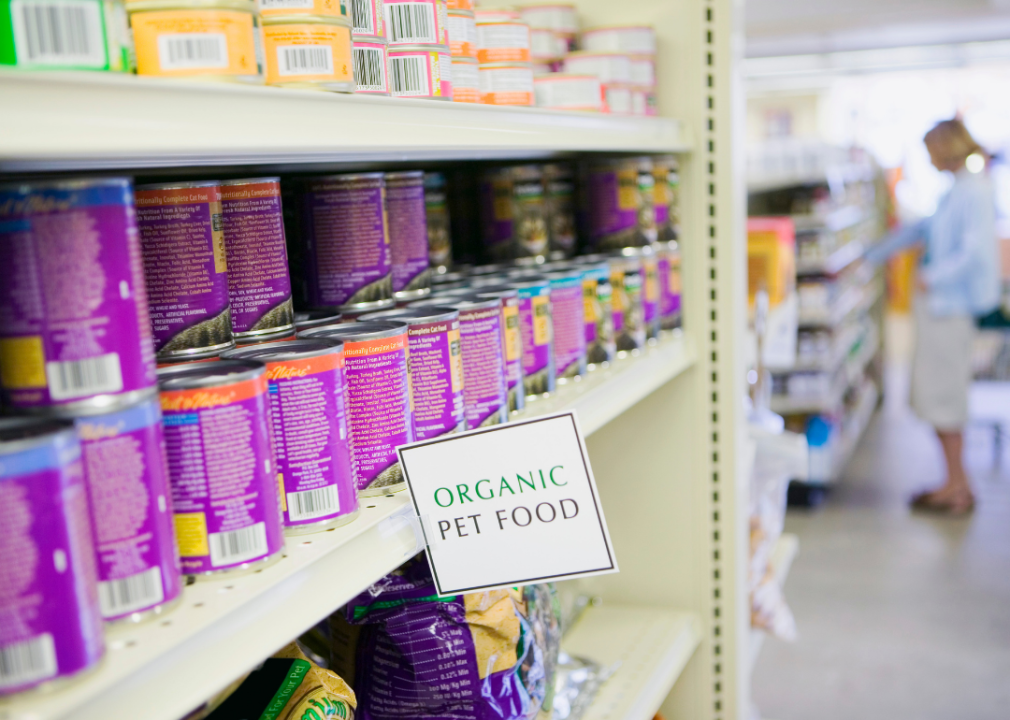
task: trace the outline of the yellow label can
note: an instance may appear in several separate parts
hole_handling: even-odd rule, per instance
[[[271,19],[264,22],[264,45],[266,61],[266,82],[270,85],[304,87],[343,92],[354,92],[355,86],[353,67],[351,27],[349,22],[335,18],[313,18],[290,17],[281,19]]]

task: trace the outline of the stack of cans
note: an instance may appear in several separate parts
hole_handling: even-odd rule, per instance
[[[476,13],[477,51],[482,103],[496,105],[510,105],[527,106],[535,104],[531,58],[530,26],[520,18],[518,11],[510,9],[482,10]]]
[[[389,95],[386,25],[384,17],[382,0],[351,0],[352,17],[354,78],[357,92],[378,95]]]
[[[600,79],[604,81],[608,107],[611,112],[640,115],[653,115],[657,114],[655,65],[656,39],[654,28],[650,26],[627,25],[592,28],[584,31],[581,37],[582,51],[591,55],[581,55],[575,65],[583,65],[587,62],[586,58],[596,56],[596,63],[607,64],[606,58],[615,55],[622,55],[627,58],[627,73],[622,72],[620,78],[613,78],[612,70],[607,74],[614,79]],[[566,72],[569,65],[566,59]]]
[[[478,39],[472,0],[450,0],[448,7],[448,29],[450,49],[452,58],[453,96],[454,101],[458,102],[481,103],[478,69],[478,56],[477,51]]]
[[[564,59],[564,70],[565,74],[586,75],[597,77],[601,84],[605,106],[608,112],[620,114],[632,114],[631,62],[628,55],[616,52],[603,52],[583,50],[571,53]]]
[[[273,85],[345,92],[355,92],[352,56],[351,23],[346,14],[346,5],[340,0],[259,0],[263,27],[263,44],[267,85]]]
[[[526,5],[519,8],[520,17],[531,27],[531,51],[535,75],[558,72],[562,61],[566,54],[574,50],[579,25],[576,9],[573,4],[555,3],[556,4]]]
[[[388,74],[390,93],[396,97],[415,97],[444,100],[453,100],[452,66],[448,32],[448,13],[446,0],[383,0],[388,46]]]

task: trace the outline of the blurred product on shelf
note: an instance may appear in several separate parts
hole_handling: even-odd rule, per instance
[[[585,310],[582,281],[583,271],[577,269],[564,272],[552,273],[546,276],[550,282],[551,294],[551,312],[557,381],[563,383],[573,378],[585,375],[587,371],[587,350],[585,334]]]
[[[552,163],[544,166],[545,198],[549,239],[549,255],[552,260],[560,260],[573,257],[577,249],[576,218],[576,194],[574,169],[571,163]]]
[[[508,6],[496,7],[482,6],[474,8],[475,15],[477,22],[506,22],[515,21],[520,19],[520,14],[517,8]]]
[[[448,28],[450,52],[453,58],[462,57],[477,59],[478,35],[473,11],[465,10],[448,10]]]
[[[612,297],[612,315],[615,346],[618,353],[628,353],[638,351],[645,347],[646,339],[643,305],[643,277],[641,261],[634,248],[627,248],[612,255],[610,260]]]
[[[473,0],[447,0],[447,10],[464,10],[474,12],[475,9]]]
[[[351,31],[350,22],[344,17],[314,17],[294,15],[268,18],[263,21],[263,42],[266,71],[266,84],[271,85],[342,92],[355,92]]]
[[[575,4],[567,3],[546,3],[525,5],[518,8],[520,17],[532,28],[548,30],[569,36],[573,38],[578,31],[579,27],[578,17]]]
[[[337,338],[344,342],[345,376],[347,385],[349,425],[353,446],[355,481],[359,497],[370,497],[402,491],[406,486],[395,448],[415,441],[410,398],[410,383],[408,375],[408,324],[397,320],[376,320],[312,328],[301,332],[300,337]]]
[[[591,161],[584,164],[580,206],[585,229],[584,234],[589,249],[595,252],[648,245],[657,240],[656,220],[654,205],[655,185],[651,158],[622,158]]]
[[[181,567],[177,552],[164,434],[160,405],[152,390],[151,396],[134,406],[107,413],[80,417],[74,422],[80,439],[96,559],[99,605],[103,618],[108,621],[123,620],[140,621],[171,607],[182,593]]]
[[[679,214],[679,164],[673,155],[653,156],[654,192],[654,204],[658,241],[676,240],[679,236],[680,219]]]
[[[445,0],[382,0],[382,4],[390,49],[399,46],[429,45],[447,47],[449,43],[447,10]]]
[[[504,345],[503,316],[500,299],[471,297],[459,300],[447,299],[446,304],[458,310],[459,314],[463,380],[463,391],[467,428],[474,429],[509,422],[508,386]]]
[[[537,106],[553,109],[600,111],[604,110],[604,99],[602,85],[596,76],[561,73],[551,73],[534,78]]]
[[[652,246],[634,249],[640,260],[640,265],[642,276],[642,317],[647,339],[652,340],[658,338],[660,327],[660,288],[658,274],[659,270],[657,254]],[[627,254],[633,251],[629,250],[623,251]]]
[[[267,21],[276,18],[285,18],[293,16],[303,16],[307,19],[329,18],[348,19],[347,0],[258,0],[257,4],[262,20]],[[351,0],[355,13],[362,0]],[[374,3],[382,0],[373,0]],[[135,0],[127,0],[128,3]]]
[[[775,307],[786,299],[796,288],[795,253],[795,227],[792,218],[750,217],[747,222],[748,238],[748,297],[750,305],[753,309],[756,294],[758,290],[765,290],[768,294],[770,307]]]
[[[230,351],[222,357],[265,363],[270,402],[270,426],[282,494],[281,502],[286,534],[291,535],[323,531],[349,523],[357,517],[359,509],[352,467],[352,440],[348,428],[344,348],[339,340],[319,338],[305,338]]]
[[[279,559],[284,546],[283,524],[273,444],[271,438],[267,374],[264,363],[242,360],[220,360],[212,362],[181,364],[159,370],[158,374],[176,533],[184,573],[199,577],[263,567]]]
[[[564,72],[569,73],[593,75],[606,85],[613,84],[630,84],[632,78],[630,57],[625,54],[610,52],[600,52],[578,51],[567,54],[564,60]]]
[[[495,64],[481,64],[478,69],[482,103],[492,105],[531,106],[535,105],[535,96],[531,63],[497,63]]]
[[[518,290],[504,285],[495,286],[493,285],[475,290],[475,296],[482,299],[493,298],[500,300],[502,308],[503,346],[506,374],[509,412],[517,412],[525,408],[525,388],[523,364],[522,339],[519,310],[520,303]]]
[[[59,0],[26,1],[22,0],[3,0],[0,4],[4,11],[0,13],[0,65],[32,70],[78,70],[130,72],[132,42],[123,3],[119,0],[80,0],[70,3]]]
[[[12,273],[9,280],[0,284],[0,389],[5,406],[22,412],[71,413],[125,408],[149,394],[156,384],[151,328],[131,182],[121,178],[88,180],[59,180],[2,186],[0,196],[0,265]]]
[[[681,257],[679,244],[672,240],[658,244],[658,273],[660,293],[660,329],[669,330],[681,327]]]
[[[447,182],[444,174],[439,172],[427,172],[424,176],[424,195],[429,264],[434,274],[445,274],[452,265],[451,225],[449,219]]]
[[[355,35],[353,41],[353,63],[356,92],[375,95],[389,95],[387,46],[384,38],[360,35]]]
[[[430,294],[429,248],[428,243],[423,170],[385,173],[385,203],[392,262],[392,289],[394,301],[402,302],[420,298]]]
[[[387,28],[383,8],[383,0],[350,0],[351,7],[352,31],[356,42],[358,37],[379,38],[385,40],[387,33]],[[283,2],[297,2],[300,0],[279,0]],[[271,3],[277,0],[264,0]]]
[[[323,309],[324,310],[306,311],[300,311],[295,313],[295,326],[298,333],[311,328],[319,327],[329,325],[336,325],[345,322],[340,313],[333,310]]]
[[[590,369],[613,361],[616,353],[610,268],[610,262],[587,259],[583,273],[583,287],[585,324],[584,329],[587,348],[587,362]]]
[[[0,629],[3,664],[0,668],[0,698],[52,681],[66,680],[97,666],[105,650],[96,581],[95,557],[88,514],[88,503],[79,440],[70,421],[0,418],[0,544],[7,550],[0,559],[0,571],[7,580],[0,598],[0,612],[6,620]]]
[[[581,45],[584,50],[592,52],[617,52],[621,53],[654,55],[656,51],[656,41],[655,30],[650,26],[621,25],[617,26],[588,28],[583,31],[581,37]]]
[[[560,61],[569,50],[569,43],[565,37],[551,30],[534,29],[530,30],[530,54],[531,60],[541,63],[548,63]]]
[[[482,103],[478,61],[474,58],[461,57],[452,59],[453,102],[472,103]]]
[[[521,21],[498,21],[492,22],[481,19],[476,22],[477,44],[477,57],[480,64],[512,63],[530,63],[530,30],[528,25]]]
[[[388,51],[388,72],[391,95],[395,97],[415,97],[439,100],[453,100],[452,62],[448,46],[410,46],[403,44],[394,46],[390,44]]]
[[[481,228],[485,249],[494,261],[529,257],[543,257],[547,255],[549,242],[543,165],[519,165],[489,169],[484,172],[480,179],[480,206]]]
[[[524,381],[527,398],[534,398],[552,393],[556,390],[556,368],[554,352],[554,336],[551,318],[551,289],[549,280],[541,277],[518,277],[509,283],[518,290]]]
[[[130,0],[126,5],[133,36],[137,74],[167,77],[179,77],[256,84],[264,84],[261,44],[262,30],[260,17],[253,0]]]

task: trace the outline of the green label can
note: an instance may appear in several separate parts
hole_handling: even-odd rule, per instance
[[[0,0],[0,65],[28,69],[126,71],[130,69],[130,37],[123,3],[119,0]]]

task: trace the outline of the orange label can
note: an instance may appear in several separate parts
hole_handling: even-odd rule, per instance
[[[453,102],[481,103],[481,96],[477,62],[474,58],[460,57],[453,57],[452,62],[453,94]]]
[[[534,84],[532,70],[528,64],[502,64],[487,66],[483,65],[479,66],[479,77],[481,93],[481,102],[485,104],[502,105],[531,106],[535,104],[534,93]]]
[[[469,11],[462,11],[450,10],[448,14],[448,32],[450,53],[453,58],[460,57],[477,58],[477,31],[473,13]]]
[[[277,17],[306,16],[348,18],[347,0],[258,0],[258,5],[261,17],[265,21]]]
[[[478,19],[476,24],[477,56],[480,63],[510,63],[529,62],[531,58],[531,41],[529,25],[518,21],[484,22]]]
[[[349,21],[317,18],[311,21],[290,17],[282,21],[268,21],[264,23],[264,46],[266,61],[266,82],[270,85],[311,87],[342,92],[354,92],[355,86],[353,73],[351,27]]]
[[[473,0],[447,0],[447,10],[459,10],[474,11],[474,4]]]

